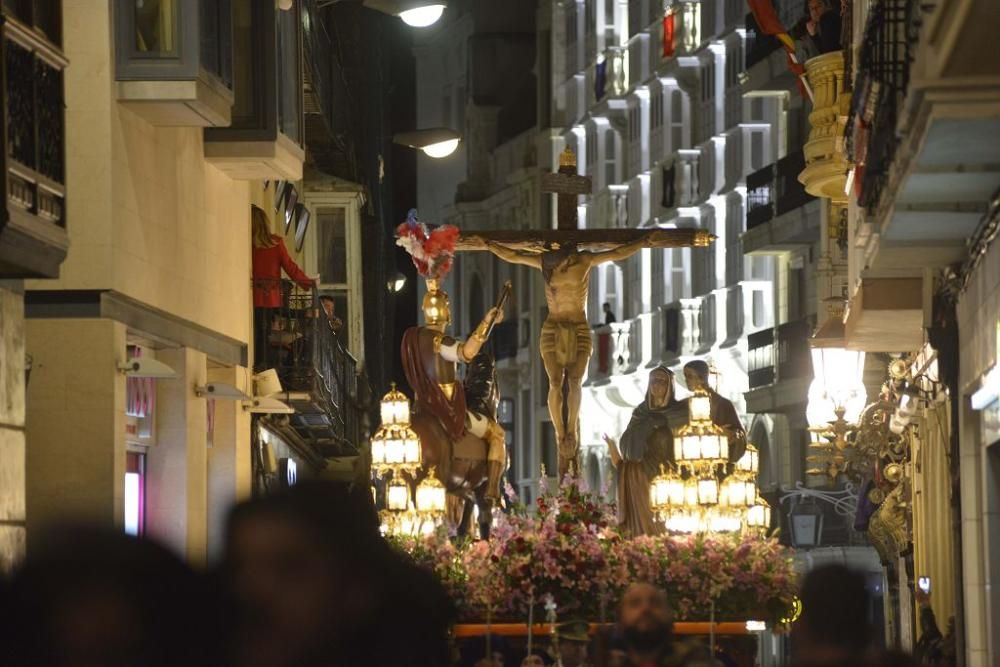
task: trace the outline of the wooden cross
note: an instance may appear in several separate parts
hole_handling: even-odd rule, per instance
[[[542,192],[553,194],[557,197],[557,229],[498,230],[463,232],[456,245],[457,251],[485,251],[489,242],[499,243],[510,249],[531,252],[543,252],[556,244],[575,243],[579,249],[594,252],[611,250],[639,240],[645,240],[648,248],[707,247],[715,237],[706,230],[700,229],[622,228],[578,229],[577,197],[591,193],[593,183],[589,177],[577,175],[575,154],[568,148],[560,155],[560,165],[557,172],[544,174],[542,178]]]

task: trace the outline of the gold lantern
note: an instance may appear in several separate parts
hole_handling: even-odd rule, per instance
[[[371,457],[373,470],[378,476],[390,471],[397,475],[404,472],[414,473],[421,467],[422,459],[420,440],[409,424],[410,409],[408,399],[393,386],[391,390],[383,397],[380,407],[382,423],[371,439]]]
[[[443,484],[436,478],[434,468],[431,468],[427,476],[417,486],[415,495],[416,499],[416,508],[419,513],[433,517],[443,516],[446,510],[446,490]]]
[[[408,510],[410,503],[410,487],[403,479],[395,477],[388,483],[386,490],[386,505],[388,510],[392,512],[402,512]]]
[[[711,398],[705,390],[699,389],[689,401],[689,422],[677,430],[675,437],[679,445],[678,464],[696,474],[703,473],[708,469],[727,463],[729,456],[729,442],[725,431],[711,420]]]

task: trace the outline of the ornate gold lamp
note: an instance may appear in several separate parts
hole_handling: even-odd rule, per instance
[[[375,480],[388,477],[385,488],[385,509],[380,512],[383,534],[416,536],[433,532],[443,519],[446,505],[446,491],[444,485],[437,479],[433,467],[414,490],[411,482],[422,466],[422,455],[419,437],[410,425],[410,400],[393,385],[381,401],[380,412],[382,423],[371,439],[372,474]]]

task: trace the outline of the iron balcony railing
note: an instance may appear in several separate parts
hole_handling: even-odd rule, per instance
[[[805,167],[804,155],[801,149],[747,176],[747,214],[746,226],[748,230],[768,222],[778,216],[807,204],[815,198],[806,192],[802,183],[798,181],[798,176]]]
[[[871,6],[858,58],[851,113],[846,126],[846,142],[848,157],[858,167],[861,184],[858,200],[860,205],[870,209],[876,208],[886,185],[899,141],[897,130],[898,118],[909,87],[910,69],[919,39],[919,3],[915,0],[884,0]]]
[[[281,304],[278,308],[258,309],[254,327],[263,327],[263,331],[255,330],[255,370],[275,368],[282,383],[283,394],[290,396],[297,413],[292,416],[292,424],[308,442],[332,442],[348,449],[355,449],[360,441],[363,407],[360,400],[357,362],[343,346],[335,329],[336,321],[329,318],[320,303],[315,289],[303,290],[290,281],[280,280]],[[266,288],[271,281],[254,280],[255,288]]]

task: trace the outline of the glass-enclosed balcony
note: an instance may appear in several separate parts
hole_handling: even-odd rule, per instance
[[[3,167],[0,171],[0,185],[4,194],[4,210],[0,215],[0,278],[57,277],[68,246],[65,199],[65,110],[63,72],[68,63],[61,50],[61,11],[58,3],[23,0],[3,0],[0,28],[3,80],[0,96],[4,121],[3,144]]]
[[[205,158],[233,178],[250,180],[257,179],[301,180],[304,157],[302,52],[303,48],[302,3],[294,3],[291,9],[281,11],[272,4],[245,0],[232,0],[235,101],[229,127],[207,128],[205,132]]]
[[[168,126],[225,126],[229,124],[234,97],[233,74],[232,8],[230,0],[116,0],[114,5],[116,74],[118,99],[154,124]]]

